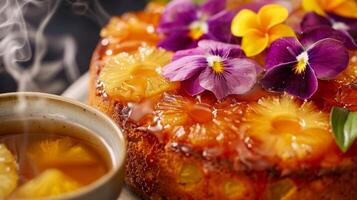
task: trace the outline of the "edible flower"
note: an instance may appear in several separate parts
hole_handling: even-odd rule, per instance
[[[352,17],[356,18],[357,16],[357,2],[354,0],[303,0],[302,4],[303,8],[307,11],[313,11],[320,15],[326,15],[326,13],[333,13],[341,16],[348,17]]]
[[[172,63],[169,64],[163,68],[163,75],[171,81],[182,81],[182,87],[189,95],[194,96],[206,90],[213,92],[217,99],[221,100],[231,94],[242,94],[248,92],[253,86],[255,84],[260,67],[253,60],[246,58],[241,48],[237,45],[227,44],[219,42],[207,40],[203,40],[198,43],[198,47],[193,49],[179,51],[175,53]]]
[[[269,4],[264,6],[260,9],[258,13],[253,12],[252,10],[246,9],[241,10],[234,18],[232,22],[231,29],[234,36],[242,37],[242,48],[247,56],[253,56],[257,55],[263,51],[275,40],[282,37],[294,37],[295,35],[294,31],[288,26],[282,23],[287,19],[288,15],[288,10],[284,7],[280,5],[276,4]]]
[[[310,41],[305,41],[305,43],[311,43],[311,41],[316,41],[321,39],[328,38],[333,38],[338,40],[344,43],[347,48],[352,49],[357,49],[357,18],[350,18],[344,17],[329,13],[329,14],[325,16],[321,16],[313,12],[310,12],[305,15],[301,23],[301,28],[303,32],[303,37],[309,39]]]
[[[308,99],[315,93],[318,87],[318,79],[331,79],[335,77],[347,67],[349,60],[348,51],[340,41],[329,38],[318,41],[307,47],[302,45],[296,38],[287,37],[276,40],[267,51],[266,60],[266,67],[267,71],[264,77],[261,81],[262,86],[268,90],[280,92],[285,92],[303,99]]]
[[[227,11],[225,10],[226,4],[226,0],[208,0],[204,3],[200,5],[193,3],[192,0],[172,0],[167,6],[163,14],[158,28],[158,32],[164,34],[165,36],[163,40],[159,42],[158,46],[169,50],[174,51],[197,47],[198,40],[207,39],[230,43],[236,39],[230,32],[230,23],[234,16],[234,12]]]

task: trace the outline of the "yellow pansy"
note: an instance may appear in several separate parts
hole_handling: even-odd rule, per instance
[[[284,7],[280,5],[276,4],[271,4],[263,6],[258,13],[253,12],[252,10],[246,9],[241,10],[234,18],[232,22],[231,29],[233,35],[240,37],[242,37],[242,48],[247,56],[253,56],[257,55],[263,51],[275,40],[282,37],[295,37],[294,31],[288,26],[282,23],[287,19],[288,15],[288,10]]]
[[[303,0],[303,8],[308,11],[313,11],[321,15],[325,15],[325,12],[329,12],[334,13],[341,16],[357,18],[357,2],[354,0]]]

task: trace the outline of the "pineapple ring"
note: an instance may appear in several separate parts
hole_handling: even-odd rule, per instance
[[[19,178],[17,172],[17,165],[14,157],[6,147],[5,145],[1,144],[0,145],[0,199],[2,199],[8,196],[17,186],[17,182]]]
[[[34,144],[29,148],[28,153],[29,158],[36,164],[41,168],[44,168],[61,165],[62,166],[72,166],[89,165],[93,165],[97,163],[97,160],[93,154],[86,148],[83,145],[77,144],[67,137],[57,139],[51,139],[40,141]]]
[[[126,102],[138,102],[145,98],[149,98],[167,91],[176,89],[179,85],[177,83],[173,83],[164,78],[160,73],[161,68],[170,62],[173,54],[162,49],[158,49],[150,47],[140,47],[138,51],[131,54],[125,53],[121,53],[109,59],[100,74],[99,79],[103,84],[105,92],[111,97],[118,100]]]
[[[163,99],[158,104],[155,110],[156,118],[163,126],[166,131],[175,138],[181,141],[187,142],[196,147],[213,147],[223,145],[239,137],[237,132],[242,114],[245,108],[245,104],[232,101],[229,99],[221,103],[217,103],[212,106],[201,100],[177,95],[165,95]]]
[[[283,179],[276,182],[273,182],[268,185],[267,186],[264,195],[266,200],[275,200],[279,199],[282,200],[286,200],[295,193],[298,189],[294,182],[292,180],[288,179]]]
[[[111,19],[109,23],[101,32],[101,37],[105,38],[106,37],[110,37],[111,42],[120,42],[124,40],[133,40],[142,41],[143,37],[149,42],[156,42],[160,40],[159,36],[155,32],[155,27],[157,23],[149,21],[152,14],[143,12],[144,13],[133,14],[129,13],[124,15],[121,17],[115,17]]]
[[[82,186],[80,184],[60,171],[56,169],[48,169],[40,174],[39,176],[26,183],[19,188],[14,194],[14,198],[30,198],[49,197],[62,195],[76,190]]]
[[[188,190],[192,190],[193,189],[203,180],[204,176],[202,170],[196,164],[190,163],[185,163],[181,168],[181,169],[178,175],[178,179],[177,181],[179,185]]]
[[[119,42],[125,40],[132,39],[142,41],[143,39],[142,37],[150,41],[155,42],[159,41],[160,39],[155,30],[159,22],[161,17],[161,13],[163,12],[164,6],[158,3],[151,2],[147,6],[146,10],[141,12],[133,13],[127,13],[120,17],[112,17],[107,26],[103,28],[100,34],[102,38],[109,38],[115,42]]]
[[[105,38],[102,43],[109,50],[107,55],[109,56],[114,55],[120,52],[128,52],[135,51],[140,45],[144,43],[151,46],[155,46],[161,39],[159,35],[156,31],[156,27],[157,27],[161,17],[164,7],[162,4],[150,2],[144,12],[127,13],[120,17],[114,17],[109,21],[108,25],[103,28],[100,34],[102,38]]]
[[[333,137],[329,130],[328,114],[318,111],[313,104],[309,102],[301,104],[289,96],[285,95],[281,97],[274,97],[262,98],[259,102],[252,105],[247,109],[241,129],[246,138],[252,140],[254,145],[253,150],[262,155],[274,160],[279,165],[295,166],[300,161],[314,160],[322,157],[334,143]]]

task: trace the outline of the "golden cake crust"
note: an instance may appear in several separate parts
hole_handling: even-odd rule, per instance
[[[100,87],[97,86],[98,75],[101,69],[100,60],[101,46],[100,44],[93,54],[90,70],[89,104],[105,113],[113,119],[124,129],[128,142],[128,156],[126,168],[126,183],[140,196],[145,199],[231,199],[224,196],[221,191],[224,186],[218,186],[226,180],[232,180],[237,175],[239,180],[250,181],[250,179],[256,180],[260,178],[265,179],[270,177],[269,172],[241,172],[241,174],[234,172],[218,163],[211,163],[216,168],[206,175],[203,171],[199,172],[203,176],[209,177],[207,181],[194,188],[181,184],[177,177],[182,169],[183,164],[193,165],[201,167],[204,163],[202,158],[188,155],[183,151],[173,150],[167,149],[159,140],[155,135],[147,131],[140,131],[134,128],[132,124],[126,123],[122,116],[125,111],[124,106],[109,97],[101,95]],[[354,200],[357,195],[355,188],[357,184],[357,168],[353,167],[349,167],[345,169],[335,170],[331,169],[332,172],[303,171],[295,176],[298,180],[305,183],[288,193],[284,200],[306,199],[307,200],[337,199],[346,200]],[[237,198],[244,200],[251,200],[258,199],[258,196],[264,196],[264,186],[258,186],[254,189],[248,189],[243,198]],[[288,177],[275,179],[279,181],[286,181]],[[322,175],[318,173],[326,173],[329,175]]]
[[[251,169],[238,170],[219,159],[208,159],[191,151],[185,146],[167,146],[157,134],[138,128],[136,124],[127,120],[130,110],[127,104],[121,103],[107,95],[98,81],[99,75],[104,66],[108,40],[103,38],[94,52],[91,62],[90,69],[89,104],[105,113],[123,128],[128,142],[128,151],[126,169],[126,181],[132,190],[144,199],[213,199],[222,200],[226,199],[249,200],[271,200],[279,198],[283,200],[330,200],[334,199],[347,200],[354,200],[357,195],[357,169],[355,159],[349,159],[336,165],[325,168],[301,168],[285,175],[283,171],[277,171],[267,168],[259,170]],[[136,44],[128,48],[123,48],[118,51],[131,51]]]

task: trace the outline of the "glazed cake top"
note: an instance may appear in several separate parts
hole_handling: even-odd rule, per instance
[[[97,91],[102,97],[112,99],[122,105],[122,115],[132,128],[142,131],[146,131],[156,135],[166,148],[201,157],[208,160],[213,159],[229,163],[235,169],[278,169],[293,170],[299,168],[327,168],[338,165],[342,166],[351,161],[351,156],[357,149],[354,144],[357,120],[357,51],[357,20],[356,15],[357,3],[353,1],[322,1],[316,0],[314,5],[310,5],[311,1],[259,1],[209,0],[203,3],[194,3],[190,0],[174,0],[166,5],[151,2],[144,11],[137,13],[127,13],[120,17],[114,17],[101,33],[102,39],[99,47]]]

